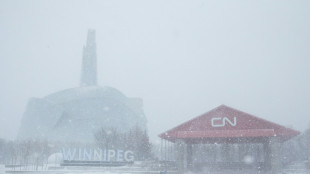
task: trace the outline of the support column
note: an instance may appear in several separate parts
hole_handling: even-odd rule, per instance
[[[187,168],[188,170],[192,170],[193,168],[193,157],[192,159],[193,153],[193,145],[191,144],[187,144]]]
[[[184,156],[185,152],[184,154],[185,148],[184,150],[185,144],[182,140],[177,140],[176,143],[176,163],[178,170],[178,174],[183,174],[184,172]]]
[[[265,171],[269,171],[271,168],[271,151],[269,143],[269,138],[266,142],[264,142],[263,146],[263,150],[264,156],[263,154],[264,158],[264,169]]]
[[[265,165],[264,166],[265,170],[270,171],[273,173],[278,173],[281,168],[280,157],[280,145],[279,138],[277,137],[271,137],[268,139],[270,140],[265,143],[264,144],[264,161]]]
[[[279,172],[281,168],[280,155],[280,142],[278,137],[271,137],[270,141],[271,157],[271,169],[272,173],[277,173]]]

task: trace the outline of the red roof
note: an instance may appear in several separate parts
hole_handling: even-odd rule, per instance
[[[175,141],[176,139],[191,140],[200,139],[218,141],[222,139],[230,139],[230,140],[238,138],[255,139],[277,136],[284,140],[289,139],[296,135],[300,134],[300,132],[265,120],[254,116],[244,112],[232,108],[222,105],[204,114],[193,119],[178,126],[159,135],[162,138],[171,141]]]

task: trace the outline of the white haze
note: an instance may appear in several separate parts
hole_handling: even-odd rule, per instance
[[[307,128],[310,122],[310,9],[310,1],[306,0],[293,1],[289,0],[264,0],[256,1],[216,0],[114,0],[106,1],[84,0],[22,1],[0,0],[0,138],[14,139],[28,100],[32,97],[43,97],[51,93],[78,86],[81,68],[82,48],[85,43],[88,28],[95,28],[97,33],[98,83],[102,86],[108,85],[117,88],[129,97],[141,97],[144,101],[144,110],[148,120],[149,131],[153,140],[160,133],[209,110],[219,105],[224,104],[260,117],[301,131]]]

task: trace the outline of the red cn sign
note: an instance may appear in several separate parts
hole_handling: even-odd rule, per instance
[[[224,118],[218,117],[213,117],[211,120],[211,126],[214,127],[224,127],[228,124],[232,126],[236,126],[237,125],[237,121],[236,117],[233,117],[233,121],[228,119],[227,117],[222,117]]]

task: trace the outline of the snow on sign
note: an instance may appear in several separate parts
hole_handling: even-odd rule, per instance
[[[134,155],[132,151],[117,150],[109,149],[103,149],[79,148],[62,148],[63,159],[66,160],[70,161],[74,160],[85,161],[125,161],[127,162],[134,161]]]
[[[211,119],[211,126],[214,127],[224,127],[228,124],[232,126],[236,126],[237,125],[237,121],[236,117],[233,117],[233,121],[229,120],[230,119],[226,117],[220,118],[222,117],[215,117]]]

